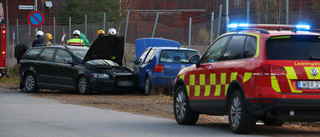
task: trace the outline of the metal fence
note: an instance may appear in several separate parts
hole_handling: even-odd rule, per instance
[[[225,17],[223,11],[223,5],[219,5],[213,12],[190,18],[186,17],[176,16],[168,12],[154,12],[148,15],[148,20],[137,20],[135,16],[128,15],[123,21],[108,21],[92,23],[86,23],[86,16],[80,19],[73,19],[71,16],[68,25],[60,25],[55,22],[60,22],[54,18],[50,19],[46,19],[46,22],[51,22],[38,27],[37,29],[53,35],[53,43],[58,43],[65,44],[68,39],[71,38],[71,34],[73,30],[77,29],[84,33],[91,44],[97,37],[96,33],[100,29],[107,29],[115,26],[120,35],[126,36],[125,55],[128,68],[132,68],[135,53],[134,40],[141,38],[150,37],[165,38],[175,40],[181,43],[183,47],[196,49],[203,53],[204,51],[215,38],[225,32]],[[275,24],[286,24],[286,11],[267,13],[269,12],[262,13],[264,12],[258,13],[256,4],[252,1],[248,1],[248,5],[238,6],[231,5],[230,7],[235,7],[229,10],[236,11],[229,13],[230,23],[243,23],[250,22],[248,23]],[[13,58],[14,46],[23,39],[28,41],[30,47],[34,38],[36,28],[32,27],[27,23],[23,25],[8,26],[7,59],[7,66],[12,67],[16,63]],[[308,22],[310,24],[319,24],[317,20],[319,14],[319,10],[309,10],[305,11],[299,10],[297,11],[290,11],[289,22],[291,24],[304,23]],[[72,24],[72,20],[83,20],[84,24],[76,25]],[[9,20],[9,22],[14,21],[21,22],[28,22],[21,20]],[[64,40],[61,39],[65,35],[66,36]]]

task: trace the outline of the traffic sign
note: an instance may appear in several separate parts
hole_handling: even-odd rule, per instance
[[[31,25],[35,27],[39,27],[40,26],[44,23],[44,16],[41,12],[37,11],[34,11],[30,13],[28,17],[28,20]]]

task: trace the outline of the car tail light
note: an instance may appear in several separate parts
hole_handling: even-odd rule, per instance
[[[165,71],[164,67],[165,69],[164,65],[156,65],[154,69],[153,68],[153,72],[165,72]]]
[[[273,65],[263,64],[261,65],[259,65],[255,70],[253,74],[254,75],[285,75],[287,74],[285,69],[283,68],[285,67]]]

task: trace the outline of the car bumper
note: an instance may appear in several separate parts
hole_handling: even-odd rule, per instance
[[[317,120],[316,121],[320,120],[320,99],[279,99],[270,98],[266,99],[247,99],[246,102],[247,109],[253,114],[258,116],[265,115],[273,117],[281,117],[286,120],[313,121]]]
[[[94,91],[109,92],[133,92],[134,90],[134,83],[133,79],[131,80],[119,80],[95,79],[90,80],[91,86]]]
[[[156,87],[173,87],[174,83],[174,82],[176,78],[175,76],[152,76],[152,85],[154,85]]]

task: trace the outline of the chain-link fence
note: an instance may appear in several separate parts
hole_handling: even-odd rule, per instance
[[[97,37],[97,31],[101,29],[106,29],[113,27],[118,30],[118,35],[126,36],[125,57],[127,67],[132,68],[133,62],[135,58],[135,40],[140,38],[153,37],[171,39],[180,42],[183,47],[196,49],[203,53],[212,41],[210,41],[223,33],[225,29],[225,17],[223,5],[217,5],[212,12],[197,13],[189,17],[185,16],[180,12],[142,12],[131,12],[129,16],[125,15],[123,20],[119,21],[108,21],[92,23],[86,23],[85,16],[80,19],[73,19],[71,16],[71,24],[65,25],[58,24],[60,21],[54,18],[50,19],[46,19],[46,23],[39,27],[37,29],[53,35],[53,43],[60,44],[65,44],[70,37],[71,39],[72,31],[77,29],[84,33],[91,44]],[[257,24],[286,24],[286,16],[285,3],[276,5],[275,0],[265,0],[267,1],[256,0],[244,1],[234,0],[230,3],[230,12],[229,13],[230,23],[248,23],[246,22]],[[314,7],[313,2],[320,2],[319,0],[310,0],[300,1],[290,5],[297,5],[294,7],[290,7],[289,18],[289,24],[307,23],[315,26],[311,28],[320,27],[319,24],[320,7]],[[30,47],[35,35],[36,29],[28,24],[27,21],[19,20],[19,22],[26,22],[24,25],[8,26],[8,34],[7,51],[8,55],[7,62],[7,66],[11,67],[16,63],[13,58],[14,46],[23,39],[28,39]],[[73,20],[78,22],[82,20],[84,24],[72,24]],[[17,20],[9,20],[10,22]],[[29,38],[24,34],[28,34]],[[64,40],[62,39],[65,34]],[[157,14],[159,15],[157,19]]]

